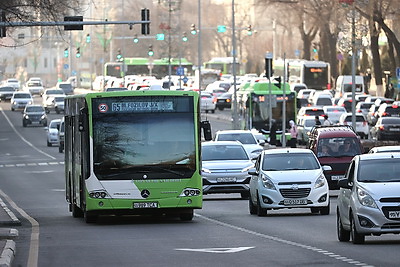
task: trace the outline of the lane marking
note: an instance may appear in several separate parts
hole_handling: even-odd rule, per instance
[[[33,163],[26,163],[8,164],[0,164],[0,168],[5,168],[22,167],[26,167],[43,166],[49,166],[64,165],[64,162],[60,161],[61,162],[51,162]]]
[[[214,219],[199,214],[195,214],[195,216],[219,225],[223,226],[249,234],[266,239],[293,246],[313,251],[317,252],[330,257],[337,260],[347,263],[353,264],[356,266],[371,267],[375,266],[352,259],[330,252],[326,250],[311,246],[292,241],[286,240],[281,238],[260,233],[244,228],[233,225]]]
[[[175,249],[175,250],[186,251],[199,252],[218,253],[234,253],[239,252],[250,249],[255,248],[253,247],[237,247],[235,248],[213,248],[195,249],[183,248],[179,249]]]
[[[28,267],[37,267],[38,265],[39,240],[39,223],[33,218],[26,213],[23,209],[19,208],[15,202],[6,194],[0,189],[0,194],[18,213],[30,222],[31,226],[31,234],[29,252],[27,264]]]
[[[1,106],[0,109],[0,110],[3,115],[6,119],[9,124],[14,131],[21,139],[24,142],[32,148],[39,152],[40,153],[54,160],[56,159],[56,158],[45,152],[36,147],[22,136],[17,130],[12,123],[8,117],[3,110]]]

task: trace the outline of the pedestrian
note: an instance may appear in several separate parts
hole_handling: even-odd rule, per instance
[[[316,115],[315,118],[315,125],[321,125],[321,122],[318,115]]]
[[[290,142],[290,147],[295,148],[297,143],[297,137],[298,133],[297,126],[293,120],[290,120],[289,123],[290,127],[289,132],[291,137]]]
[[[324,117],[324,121],[323,125],[325,126],[329,126],[333,124],[329,119],[328,115],[325,114]]]

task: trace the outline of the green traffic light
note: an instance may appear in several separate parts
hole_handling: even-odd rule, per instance
[[[187,40],[189,39],[185,36],[181,38],[183,39],[182,40],[185,42],[189,41]]]
[[[149,51],[148,54],[148,56],[153,56],[154,55],[154,51]]]

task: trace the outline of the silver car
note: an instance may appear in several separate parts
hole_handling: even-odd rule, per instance
[[[249,193],[249,189],[248,185],[250,180],[250,176],[247,171],[255,165],[252,162],[241,143],[236,141],[213,141],[202,143],[202,170],[201,172],[203,180],[203,194],[220,193],[240,193],[242,198],[247,198]]]
[[[391,153],[379,153],[358,155],[354,157],[347,171],[345,178],[338,181],[340,190],[337,201],[337,234],[339,241],[346,242],[351,240],[355,244],[361,244],[365,242],[365,236],[369,235],[394,234],[400,234],[400,153],[396,152]]]
[[[254,166],[257,166],[248,172],[252,175],[250,182],[249,213],[261,216],[267,215],[268,210],[288,208],[310,208],[312,213],[319,213],[323,215],[329,215],[330,211],[330,204],[328,183],[324,175],[323,171],[331,170],[330,166],[321,166],[313,152],[309,149],[295,148],[282,148],[280,149],[274,149],[264,150]]]
[[[11,110],[13,111],[17,109],[23,109],[28,105],[29,105],[33,104],[33,100],[32,95],[28,92],[17,92],[19,91],[15,92],[14,93],[10,100],[11,106]]]

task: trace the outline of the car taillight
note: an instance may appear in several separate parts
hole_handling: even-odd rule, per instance
[[[385,112],[381,115],[383,116],[387,116],[390,115],[386,112]]]
[[[385,129],[383,125],[381,126],[379,126],[379,130],[383,131]]]
[[[227,103],[231,102],[231,99],[226,99],[226,102],[229,102]]]
[[[363,112],[359,109],[356,111],[359,113]]]

